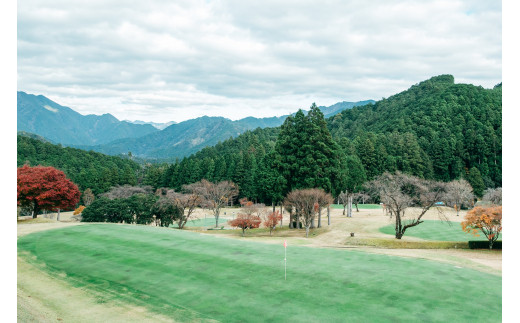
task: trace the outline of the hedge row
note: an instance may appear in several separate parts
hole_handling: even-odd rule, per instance
[[[468,241],[469,247],[471,249],[489,249],[489,241]],[[500,240],[501,241],[495,241],[493,244],[493,248],[491,249],[502,249],[502,241]]]

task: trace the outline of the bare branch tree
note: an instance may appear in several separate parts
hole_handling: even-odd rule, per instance
[[[338,195],[338,199],[339,203],[343,205],[344,207],[343,211],[343,215],[347,214],[346,213],[346,209],[348,205],[349,199],[349,193],[345,190],[346,191],[342,192]]]
[[[139,194],[152,194],[153,190],[152,186],[132,186],[127,184],[119,187],[119,185],[111,188],[108,192],[101,194],[100,196],[109,198],[110,199],[128,198],[134,195]]]
[[[95,199],[95,197],[91,189],[89,188],[87,188],[83,193],[82,197],[84,204],[86,207],[90,205]]]
[[[500,188],[492,188],[486,189],[484,193],[483,200],[484,201],[488,202],[494,205],[502,205],[502,187],[498,187]]]
[[[202,205],[213,212],[216,222],[216,228],[218,224],[221,208],[228,203],[229,200],[232,199],[238,195],[238,186],[232,182],[228,181],[222,181],[218,183],[213,183],[203,179],[201,181],[184,186],[184,190],[190,193],[199,195],[202,199]]]
[[[358,204],[360,203],[364,203],[364,201],[369,199],[370,197],[369,195],[363,192],[353,193],[353,204],[354,204],[356,208],[356,212],[359,212]]]
[[[284,202],[285,205],[295,211],[296,217],[300,219],[303,225],[306,229],[306,237],[308,237],[310,227],[315,216],[320,208],[329,204],[333,201],[332,197],[329,193],[325,193],[322,189],[303,189],[301,190],[294,190],[288,194]]]
[[[395,217],[395,230],[397,239],[401,239],[407,229],[423,223],[422,218],[428,210],[444,197],[446,191],[446,187],[445,183],[425,180],[398,172],[391,174],[386,172],[379,176],[368,184],[373,194],[378,195],[382,202],[386,205],[391,217]],[[410,207],[416,207],[420,209],[416,214],[412,214],[407,218],[405,218],[405,211]],[[438,209],[439,213],[442,210]]]
[[[467,208],[468,207],[472,206],[475,197],[473,193],[473,189],[467,181],[463,179],[458,179],[460,180],[455,180],[446,184],[446,194],[444,199],[448,205],[453,206],[457,212],[457,216],[459,216],[459,211],[464,204]]]

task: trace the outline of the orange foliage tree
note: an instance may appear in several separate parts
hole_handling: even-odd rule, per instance
[[[489,248],[492,249],[493,243],[498,239],[502,229],[502,206],[479,207],[474,208],[466,214],[465,219],[461,224],[463,231],[474,234],[472,235],[478,236],[478,232],[479,230],[485,235],[489,242]]]
[[[85,208],[86,207],[82,205],[78,207],[73,213],[73,215],[77,215],[82,213]]]
[[[276,212],[271,212],[265,217],[264,222],[264,227],[269,228],[270,232],[270,235],[272,235],[272,232],[280,221],[281,221],[282,217],[282,215],[278,212],[280,211],[274,211]]]

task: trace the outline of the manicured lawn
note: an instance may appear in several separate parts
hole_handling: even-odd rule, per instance
[[[501,277],[425,260],[372,254],[359,251],[312,248],[289,245],[287,249],[287,281],[284,280],[284,246],[217,237],[172,229],[142,226],[107,224],[90,224],[34,233],[18,239],[19,254],[27,260],[76,286],[104,293],[99,302],[115,299],[143,306],[181,321],[212,319],[224,322],[477,322],[501,322]]]
[[[378,204],[358,204],[358,208],[361,209],[381,209],[381,206]],[[342,209],[345,207],[341,204],[331,204],[331,207],[335,209]],[[356,208],[355,205],[352,205],[353,210],[357,209]]]
[[[478,238],[469,233],[465,233],[462,228],[459,222],[453,222],[449,223],[444,221],[440,221],[426,220],[425,222],[406,230],[405,236],[409,236],[416,237],[427,240],[448,241],[469,241],[478,240],[487,241],[486,237],[480,232]],[[395,235],[395,225],[390,225],[380,228],[380,232],[387,234]]]
[[[215,227],[216,222],[214,216],[208,216],[205,218],[203,218],[191,220],[188,221],[185,226],[188,227],[206,227],[210,228]],[[227,221],[231,220],[233,218],[227,218],[219,217],[219,227],[223,226],[227,224]],[[170,226],[176,228],[178,228],[177,227],[176,223]]]

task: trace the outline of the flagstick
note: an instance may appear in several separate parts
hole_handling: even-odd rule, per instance
[[[284,247],[285,253],[284,263],[285,265],[285,281],[286,279],[286,246]]]

